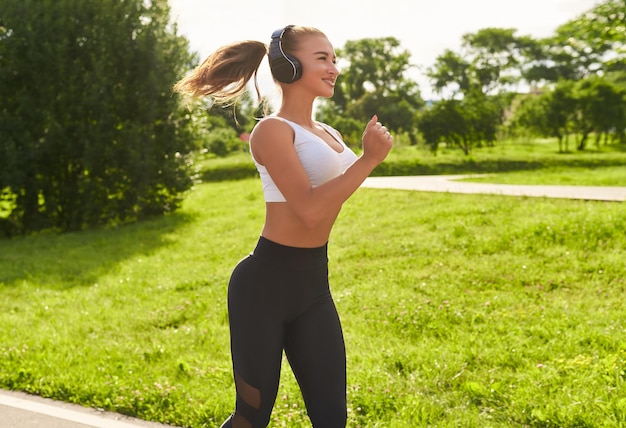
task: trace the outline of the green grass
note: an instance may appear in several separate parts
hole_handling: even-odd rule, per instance
[[[618,427],[626,425],[626,308],[622,302],[626,287],[626,212],[622,203],[612,203],[370,189],[361,189],[345,205],[332,236],[330,246],[331,284],[343,324],[348,354],[349,427]],[[216,427],[231,413],[235,395],[230,366],[226,304],[227,281],[233,266],[255,246],[265,213],[259,181],[235,172],[237,180],[199,184],[190,192],[180,211],[165,217],[122,227],[62,235],[42,234],[0,242],[0,386],[185,427]],[[385,168],[415,171],[430,165],[431,171],[474,172],[500,172],[495,179],[551,184],[573,177],[586,184],[619,185],[623,179],[624,154],[620,151],[558,155],[552,146],[490,148],[468,160],[445,150],[436,157],[411,147],[395,150]],[[286,364],[271,426],[309,427],[296,382]],[[247,171],[249,158],[237,156],[200,165],[214,178],[235,164],[235,171]],[[531,173],[518,172],[524,164]]]
[[[490,174],[480,177],[472,177],[461,181],[506,184],[542,185],[595,186],[617,186],[626,187],[626,164],[621,166],[615,166],[588,168],[578,168],[556,167],[544,168],[533,174],[524,171],[496,174]]]
[[[512,426],[557,427],[617,427],[626,423],[626,310],[622,302],[626,284],[626,238],[623,232],[626,219],[623,204],[362,189],[345,205],[330,243],[331,283],[344,326],[348,352],[350,427],[489,427]],[[0,386],[187,427],[215,427],[230,413],[234,395],[229,356],[225,296],[229,271],[254,245],[263,220],[263,204],[257,180],[201,184],[190,193],[181,211],[168,217],[112,230],[99,230],[60,236],[44,235],[0,241]],[[302,401],[290,370],[285,370],[271,426],[307,426]]]
[[[416,146],[399,146],[394,148],[386,160],[373,172],[373,176],[410,175],[477,174],[498,174],[494,177],[483,179],[491,182],[529,184],[555,184],[608,185],[622,186],[626,185],[624,178],[626,169],[626,146],[614,145],[594,147],[582,152],[576,151],[559,154],[556,140],[539,140],[534,142],[499,142],[495,146],[476,149],[467,157],[459,149],[443,147],[435,154],[426,149]],[[248,153],[243,152],[226,158],[205,157],[197,160],[198,175],[205,181],[216,181],[256,177],[257,172]],[[604,169],[603,178],[599,180],[597,172]]]

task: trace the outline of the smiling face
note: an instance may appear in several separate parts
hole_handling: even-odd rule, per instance
[[[300,82],[300,86],[304,86],[311,91],[314,96],[331,97],[334,93],[334,88],[339,72],[336,66],[336,57],[333,46],[325,36],[321,35],[309,35],[302,38],[299,48],[293,52],[302,65],[302,78],[296,83]]]

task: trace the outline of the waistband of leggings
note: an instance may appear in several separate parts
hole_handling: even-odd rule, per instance
[[[251,256],[267,262],[285,267],[290,267],[296,269],[309,269],[327,265],[328,261],[327,251],[328,243],[320,247],[310,248],[304,248],[287,246],[271,241],[261,235]]]

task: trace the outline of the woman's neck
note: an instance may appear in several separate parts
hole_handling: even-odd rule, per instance
[[[277,111],[277,116],[288,120],[302,126],[312,128],[316,124],[315,120],[311,117],[296,115],[289,113],[285,113],[280,109],[278,113]]]
[[[277,114],[279,116],[301,125],[312,127],[315,123],[313,116],[313,102],[303,102],[302,100],[285,97],[282,102]]]

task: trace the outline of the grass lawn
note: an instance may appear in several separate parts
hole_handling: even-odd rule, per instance
[[[361,188],[345,205],[330,241],[331,284],[343,324],[348,354],[349,427],[618,427],[626,425],[626,308],[623,303],[626,286],[626,211],[621,203],[592,202],[479,195],[458,195]],[[231,411],[234,399],[228,340],[226,286],[232,267],[253,248],[263,221],[264,210],[260,184],[255,178],[199,184],[190,192],[181,210],[166,217],[118,228],[62,235],[42,234],[0,242],[0,386],[186,427],[217,427]],[[309,427],[295,380],[286,364],[271,426]]]
[[[626,164],[621,166],[613,166],[590,168],[584,168],[580,167],[576,168],[556,167],[541,169],[537,174],[530,174],[526,171],[513,172],[496,174],[491,174],[480,177],[473,177],[462,181],[504,184],[545,185],[560,185],[575,186],[579,185],[588,186],[617,186],[626,187]]]
[[[507,184],[529,184],[626,186],[626,146],[615,145],[589,149],[583,152],[578,151],[559,153],[555,140],[545,141],[526,143],[503,142],[491,147],[476,149],[467,157],[458,149],[441,147],[436,155],[421,147],[411,146],[396,146],[385,161],[373,172],[373,176],[408,175],[481,174],[490,174],[480,181]],[[197,164],[198,174],[206,181],[255,177],[257,173],[249,154],[243,152],[224,158],[207,157],[198,159]]]

